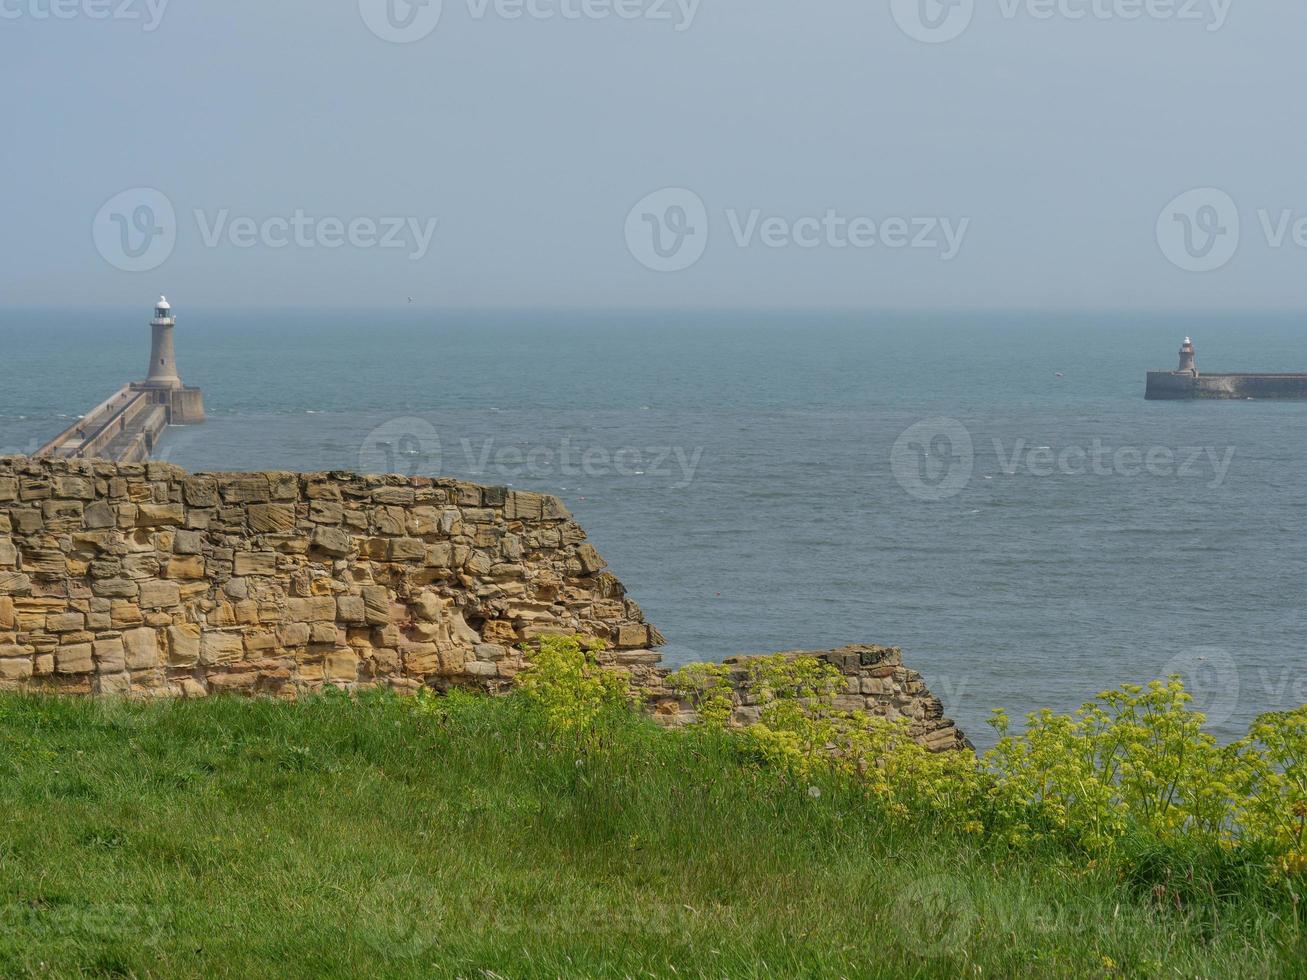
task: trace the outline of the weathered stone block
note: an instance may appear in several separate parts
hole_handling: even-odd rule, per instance
[[[139,605],[145,610],[169,608],[180,604],[181,598],[179,586],[174,582],[155,580],[147,580],[140,583]]]
[[[166,568],[165,574],[168,579],[189,580],[200,580],[205,578],[206,570],[204,558],[200,555],[181,555],[170,559]]]
[[[336,604],[333,596],[316,596],[307,598],[293,598],[288,600],[287,605],[290,619],[294,621],[314,623],[319,622],[334,622],[336,615]]]
[[[0,595],[20,595],[29,593],[31,589],[31,581],[28,575],[15,572],[0,570]]]
[[[390,593],[386,588],[379,586],[364,586],[361,591],[365,609],[365,621],[371,625],[384,625],[390,622]]]
[[[206,631],[201,635],[200,662],[206,666],[233,663],[242,660],[244,653],[244,644],[241,634]]]
[[[216,477],[220,494],[224,502],[231,504],[269,502],[271,495],[271,487],[268,477],[262,473],[236,476],[222,475]]]
[[[359,657],[351,650],[343,649],[327,655],[325,663],[327,681],[353,683],[358,680],[359,664]]]
[[[0,537],[0,566],[12,568],[16,566],[18,554],[15,545],[10,537]]]
[[[275,552],[237,552],[234,558],[234,574],[241,577],[252,576],[274,576],[277,572],[277,556]]]
[[[93,648],[91,643],[83,643],[58,648],[55,652],[55,662],[57,674],[88,674],[94,672]]]
[[[172,667],[192,667],[198,664],[201,651],[201,628],[194,624],[180,624],[169,627],[167,631],[168,645],[168,662]]]
[[[159,663],[158,637],[156,630],[149,628],[137,628],[123,633],[122,640],[127,668],[133,670],[144,670],[156,667]]]
[[[127,669],[125,650],[122,638],[105,639],[93,642],[93,653],[98,673],[120,673]]]
[[[123,578],[113,578],[111,579],[97,579],[91,583],[91,590],[94,596],[112,598],[134,599],[139,595],[140,587],[136,582]]]
[[[366,619],[366,610],[364,602],[361,596],[340,596],[336,598],[337,608],[336,619],[341,622],[350,623],[364,623]]]
[[[254,533],[281,533],[293,531],[296,526],[296,516],[294,506],[289,504],[252,504],[247,509],[247,518],[250,531]]]
[[[398,561],[424,560],[426,556],[426,546],[424,542],[415,538],[396,538],[390,542],[389,551],[389,560]]]
[[[173,537],[173,552],[178,555],[201,555],[203,551],[204,537],[199,531],[191,530],[178,530]]]
[[[6,658],[0,656],[0,682],[9,682],[20,683],[25,682],[33,676],[34,666],[32,657],[16,658]],[[0,649],[0,654],[4,651]]]
[[[278,630],[278,640],[283,647],[294,647],[307,645],[310,637],[310,626],[306,623],[285,623]]]
[[[323,526],[317,526],[312,533],[310,543],[312,547],[336,557],[343,557],[351,553],[354,547],[352,535],[348,531],[338,528]]]
[[[85,626],[85,615],[79,612],[51,614],[46,619],[46,631],[52,633],[65,633],[84,630]]]
[[[182,505],[178,503],[157,504],[153,503],[141,503],[137,505],[136,522],[137,527],[152,527],[168,525],[181,525],[184,519],[184,513]]]

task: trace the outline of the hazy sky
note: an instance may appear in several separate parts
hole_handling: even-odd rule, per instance
[[[1307,6],[1296,0],[467,0],[412,6],[400,0],[0,0],[0,67],[6,127],[0,146],[0,306],[147,305],[160,290],[194,306],[379,306],[572,308],[1301,309],[1306,275],[1307,131],[1300,103],[1307,91]]]

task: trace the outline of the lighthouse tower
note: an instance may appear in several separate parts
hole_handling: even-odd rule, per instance
[[[161,296],[156,306],[151,324],[152,332],[152,345],[149,369],[143,386],[155,388],[179,388],[184,387],[176,369],[173,335],[173,330],[176,321],[166,297]]]
[[[1198,377],[1198,371],[1196,365],[1196,358],[1194,345],[1190,337],[1185,338],[1179,353],[1179,365],[1177,373],[1190,375],[1194,377]]]

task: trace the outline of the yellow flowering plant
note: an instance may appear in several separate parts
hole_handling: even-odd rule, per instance
[[[598,719],[606,710],[630,704],[629,683],[625,674],[599,665],[594,651],[602,648],[601,644],[577,637],[545,636],[539,642],[538,649],[529,652],[530,667],[516,678],[516,686],[532,706],[538,710],[548,726],[559,732],[584,735],[592,733]]]

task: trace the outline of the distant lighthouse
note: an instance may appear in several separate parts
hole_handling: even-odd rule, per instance
[[[1186,336],[1179,352],[1179,365],[1177,373],[1190,375],[1194,377],[1198,376],[1196,361],[1195,349],[1191,338]]]
[[[152,334],[152,344],[149,369],[143,385],[148,387],[169,388],[182,388],[182,382],[177,372],[173,336],[173,331],[176,321],[169,303],[165,296],[161,296],[155,308],[154,317],[151,322]]]

